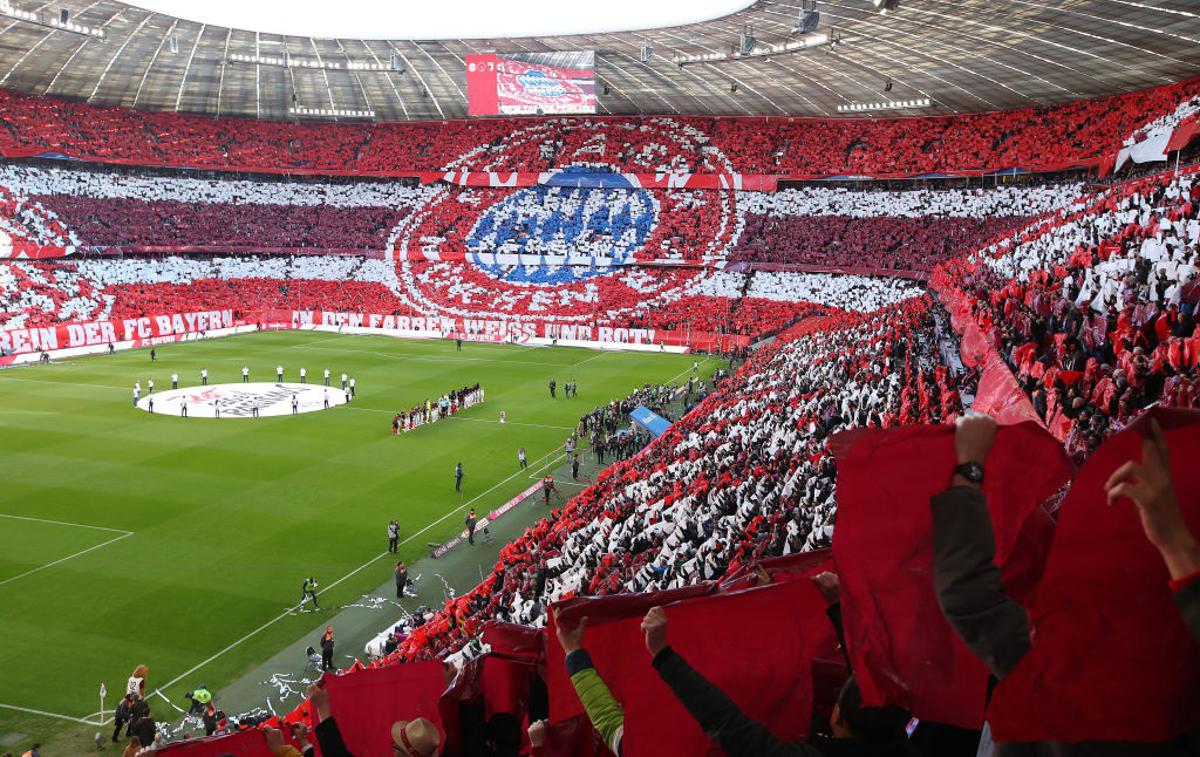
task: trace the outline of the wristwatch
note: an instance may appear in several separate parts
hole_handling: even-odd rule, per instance
[[[976,484],[982,483],[984,478],[984,469],[982,464],[977,462],[971,462],[961,463],[954,468],[954,473],[961,476],[969,482]]]

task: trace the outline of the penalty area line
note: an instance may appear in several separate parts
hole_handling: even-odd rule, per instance
[[[173,679],[155,689],[147,697],[157,694],[181,681],[222,656],[231,650],[282,620],[293,615],[301,605],[297,604],[229,644],[209,657]],[[405,545],[449,518],[459,514],[463,508],[469,506],[519,475],[523,471],[519,471],[498,482],[483,492],[462,504],[456,505],[447,513],[401,541],[400,546]],[[388,550],[376,556],[325,587],[324,591],[328,592],[346,580],[390,555]],[[544,460],[557,452],[560,447],[556,447],[534,462]]]
[[[26,521],[73,527],[106,531],[126,535],[134,533],[124,529],[120,529],[84,524],[26,516],[20,516],[0,513],[0,517]]]

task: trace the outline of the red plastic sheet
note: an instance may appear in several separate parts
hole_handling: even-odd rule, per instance
[[[1023,392],[1011,371],[994,350],[984,359],[984,366],[973,405],[973,409],[981,413],[990,415],[1003,425],[1010,425],[1028,421],[1043,425],[1041,420],[1036,413],[1028,396]]]
[[[987,715],[997,741],[1050,741],[1111,740],[1155,743],[1195,730],[1200,709],[1200,652],[1185,626],[1168,587],[1169,574],[1157,549],[1145,538],[1136,505],[1126,500],[1108,506],[1103,487],[1111,472],[1128,460],[1141,460],[1144,417],[1139,423],[1104,443],[1081,469],[1060,511],[1057,529],[1041,581],[1028,608],[1033,625],[1033,649],[996,688]],[[1200,411],[1154,410],[1148,416],[1158,418],[1165,430],[1178,502],[1192,533],[1200,535]]]
[[[916,717],[968,728],[979,728],[983,719],[988,673],[986,667],[965,646],[942,615],[933,586],[931,497],[948,488],[955,463],[953,426],[913,426],[884,431],[862,429],[833,437],[838,469],[838,521],[833,540],[834,561],[840,578],[844,628],[850,661],[867,705],[894,704],[910,709]],[[1069,478],[1071,469],[1060,444],[1042,428],[1029,423],[999,429],[984,485],[997,543],[997,562],[1014,593],[1027,593],[1038,576],[1048,537],[1044,529],[1026,526],[1042,504]]]
[[[667,601],[676,593],[591,599],[567,604],[571,624],[584,614],[590,619],[584,643],[599,673],[625,710],[624,755],[706,754],[714,744],[682,706],[652,666],[639,625],[648,607],[662,603],[670,622],[669,644],[706,678],[725,692],[748,716],[764,724],[781,740],[800,740],[807,734],[813,699],[811,671],[814,658],[829,656],[836,647],[835,633],[825,614],[825,600],[808,580],[795,580],[729,593]],[[548,673],[553,721],[567,720],[582,711],[565,671],[562,650],[552,632],[548,652]]]

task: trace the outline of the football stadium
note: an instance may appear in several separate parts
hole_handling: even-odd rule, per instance
[[[0,729],[0,757],[424,757],[611,756],[1150,757],[1200,754],[1200,5],[1192,0],[741,0],[449,3],[0,0]]]

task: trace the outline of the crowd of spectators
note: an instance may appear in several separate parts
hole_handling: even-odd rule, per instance
[[[1010,185],[971,189],[862,189],[806,187],[773,193],[668,189],[530,187],[516,188],[421,187],[382,181],[253,180],[119,167],[60,168],[34,163],[0,162],[0,227],[8,224],[9,239],[54,250],[148,252],[393,254],[413,259],[468,260],[494,268],[529,266],[528,283],[554,283],[562,279],[560,265],[601,266],[624,262],[718,264],[726,261],[797,265],[835,269],[926,271],[938,262],[966,253],[1065,206],[1082,191],[1081,185]]]
[[[309,686],[302,704],[262,720],[260,732],[236,731],[216,741],[163,744],[155,753],[217,757],[230,753],[298,757],[312,753],[314,739],[323,754],[467,755],[694,754],[717,748],[732,757],[763,755],[918,757],[967,754],[1015,757],[1031,754],[1187,754],[1197,732],[1187,698],[1195,696],[1196,645],[1200,643],[1200,549],[1188,519],[1195,514],[1196,477],[1171,461],[1173,454],[1189,460],[1196,448],[1195,417],[1164,428],[1156,418],[1073,484],[1058,539],[1087,535],[1133,542],[1126,560],[1089,560],[1078,566],[1048,568],[1042,585],[1069,581],[1088,600],[1078,604],[1049,592],[1059,627],[1030,611],[998,554],[994,523],[1012,504],[996,500],[971,465],[1000,477],[999,489],[1019,498],[1028,490],[1013,478],[1029,473],[1026,445],[1056,444],[1019,428],[999,429],[987,415],[961,418],[954,429],[905,429],[887,438],[913,441],[937,433],[936,463],[890,456],[917,468],[917,493],[890,482],[891,507],[926,510],[924,527],[896,538],[931,562],[913,576],[892,578],[889,587],[918,584],[931,600],[921,608],[858,593],[856,567],[839,562],[839,548],[800,560],[752,560],[726,580],[645,596],[560,598],[537,612],[547,631],[490,621],[471,654],[399,664],[413,635],[444,617],[445,610],[401,641],[401,649],[365,667],[361,662]],[[958,665],[949,650],[888,650],[880,659],[862,653],[870,644],[856,625],[866,613],[885,640],[898,645],[933,631],[963,648],[971,665]],[[900,703],[867,687],[874,678],[906,675],[889,667],[888,652],[929,665],[918,672],[926,696]],[[1090,711],[1079,719],[1075,702],[1047,701],[1042,689],[1071,694],[1118,693],[1125,687],[1167,693],[1160,703],[1134,697],[1095,705],[1125,721],[1116,725]],[[955,728],[922,713],[953,697],[966,698],[975,723]],[[1095,621],[1132,608],[1131,599],[1145,612],[1114,631]],[[1079,649],[1071,630],[1108,643],[1109,660]],[[557,583],[549,570],[525,582],[535,596]],[[887,525],[857,523],[838,527],[866,531],[875,540],[888,538]],[[1055,554],[1070,560],[1095,550],[1086,540]],[[1113,680],[1094,679],[1130,663],[1150,665]],[[451,618],[450,636],[476,620],[464,613]],[[1113,533],[1088,528],[1097,519],[1120,525]],[[1064,667],[1072,652],[1091,662]],[[858,470],[859,485],[876,472]],[[967,461],[945,476],[952,460]]]
[[[384,249],[392,229],[403,216],[402,210],[384,207],[341,208],[330,206],[315,207],[304,205],[183,203],[166,200],[148,202],[132,199],[93,199],[86,196],[59,196],[37,198],[39,203],[69,224],[72,231],[90,247],[117,247],[129,251],[159,247],[167,251],[199,251],[236,252],[240,250],[293,251],[305,248],[327,251],[345,250],[358,252]]]
[[[965,218],[926,217],[918,219],[883,217],[748,215],[744,232],[729,258],[736,262],[809,265],[852,268],[858,267],[881,271],[926,272],[937,264],[978,248],[999,237],[1010,235],[1027,225],[1031,219],[1024,217]]]
[[[934,279],[971,313],[1011,367],[1037,414],[1075,451],[1094,449],[1107,434],[1149,405],[1163,401],[1190,407],[1200,403],[1196,369],[1200,361],[1200,331],[1194,315],[1200,296],[1197,281],[1200,259],[1200,188],[1194,175],[1160,175],[1120,185],[1076,203],[1053,219],[1032,228],[1014,242],[995,245],[967,259],[946,265]]]
[[[758,558],[828,546],[834,518],[834,467],[826,445],[832,432],[855,426],[884,427],[952,418],[962,410],[955,382],[938,357],[938,341],[930,298],[921,296],[872,315],[841,314],[829,317],[823,328],[801,339],[765,348],[641,454],[607,468],[591,486],[501,550],[500,561],[476,590],[447,604],[432,622],[412,632],[396,654],[413,661],[455,650],[472,637],[486,618],[541,626],[547,603],[578,594],[606,594],[676,588],[723,576],[731,568]]]
[[[492,271],[464,262],[407,262],[337,255],[261,256],[83,257],[71,262],[0,262],[0,327],[25,328],[68,322],[119,319],[178,312],[233,309],[238,318],[249,320],[269,311],[309,310],[422,317],[436,315],[468,319],[494,319],[692,332],[757,335],[774,333],[822,307],[868,312],[921,294],[922,287],[908,280],[821,273],[785,272],[738,273],[708,269],[680,269],[632,266],[609,269],[587,269],[590,276],[579,276],[579,269],[568,269],[572,280],[560,282],[551,277],[539,285],[510,281]]]
[[[581,276],[553,287],[532,287],[461,262],[400,262],[401,296],[413,309],[462,317],[491,317],[719,333],[759,334],[779,329],[810,311],[812,303],[851,310],[871,310],[877,304],[895,302],[918,294],[921,288],[909,281],[817,273],[753,273],[627,266],[610,275]]]
[[[103,161],[245,170],[383,174],[456,169],[539,172],[572,165],[582,153],[603,165],[625,172],[730,172],[805,175],[897,175],[994,168],[1044,168],[1097,163],[1143,125],[1174,110],[1200,88],[1192,81],[1101,99],[1013,111],[903,119],[714,118],[693,117],[514,119],[413,123],[339,124],[227,119],[94,106],[0,91],[0,151],[13,156],[52,152]],[[535,130],[538,137],[514,146],[513,135]],[[668,130],[686,135],[686,142],[659,136]],[[603,144],[594,139],[602,131]]]
[[[857,219],[882,217],[916,219],[931,217],[984,219],[1012,217],[1035,217],[1052,213],[1066,206],[1085,191],[1082,183],[1073,182],[1062,184],[1027,184],[943,189],[936,186],[900,190],[815,186],[805,186],[772,192],[739,192],[739,207],[751,215],[818,216],[840,216]]]
[[[101,286],[80,274],[74,263],[0,263],[0,328],[28,328],[51,325],[61,322],[94,320],[107,317],[109,310],[106,299],[100,295]]]

